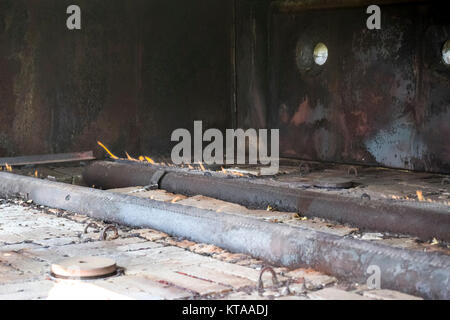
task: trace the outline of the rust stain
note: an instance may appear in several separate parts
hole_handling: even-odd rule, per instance
[[[307,96],[306,98],[299,106],[297,111],[294,115],[291,120],[291,124],[295,126],[298,126],[302,124],[307,122],[309,120],[311,113],[311,109],[309,105],[309,100]]]

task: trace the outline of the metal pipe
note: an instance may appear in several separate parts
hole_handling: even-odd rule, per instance
[[[194,241],[213,244],[231,251],[245,253],[272,263],[289,267],[310,267],[322,272],[336,276],[341,279],[366,283],[368,266],[377,266],[381,269],[382,288],[398,290],[431,299],[449,299],[450,257],[441,253],[432,253],[394,248],[365,241],[341,237],[304,228],[270,223],[238,215],[222,213],[171,203],[162,202],[83,187],[16,175],[10,173],[0,172],[0,197],[20,196],[32,200],[37,204],[85,214],[91,217],[134,227],[154,228],[175,236],[184,237]]]
[[[69,162],[88,161],[97,159],[93,155],[93,151],[87,151],[85,152],[69,153],[53,154],[37,155],[14,157],[0,158],[0,166],[4,166],[7,164],[11,166],[35,165],[48,164]]]
[[[199,194],[210,197],[243,205],[247,207],[265,209],[269,205],[281,211],[298,212],[305,216],[322,218],[336,221],[340,223],[349,223],[361,229],[404,234],[409,234],[427,240],[435,237],[442,240],[450,241],[450,215],[446,206],[441,208],[429,203],[401,203],[391,200],[367,200],[277,186],[252,183],[246,179],[232,179],[173,171],[169,171],[160,179],[160,188],[171,192],[190,196]],[[83,177],[87,185],[93,185],[107,189],[135,186],[145,186],[149,184],[153,176],[160,168],[136,164],[106,162],[98,161],[88,166],[83,173]]]

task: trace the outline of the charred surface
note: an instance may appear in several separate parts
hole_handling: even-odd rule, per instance
[[[272,13],[270,32],[270,102],[268,122],[270,127],[280,128],[281,154],[289,157],[350,163],[378,164],[383,166],[425,171],[450,172],[450,142],[440,138],[450,135],[450,69],[442,63],[441,50],[450,30],[450,22],[445,10],[437,4],[411,4],[382,6],[382,30],[368,30],[364,18],[366,7],[360,7],[339,9],[309,10],[303,5],[303,11]],[[328,47],[329,57],[323,66],[313,63],[313,47],[321,41]]]
[[[209,0],[176,1],[172,0],[101,1],[83,0],[76,2],[82,9],[82,30],[71,31],[66,28],[66,8],[73,2],[52,0],[33,1],[17,0],[2,0],[0,7],[0,156],[8,156],[97,150],[96,141],[101,140],[115,149],[145,153],[170,152],[170,132],[179,127],[191,128],[194,120],[203,119],[204,125],[222,129],[228,127],[231,120],[231,44],[233,11],[231,1]]]

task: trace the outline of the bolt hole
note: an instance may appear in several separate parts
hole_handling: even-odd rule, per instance
[[[361,195],[361,199],[364,200],[371,200],[370,194],[369,196],[367,193],[365,193]]]
[[[65,198],[66,201],[69,201],[71,198],[70,194],[69,196],[68,194]]]

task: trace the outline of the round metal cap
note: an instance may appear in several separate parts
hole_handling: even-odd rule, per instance
[[[352,188],[353,186],[353,181],[348,179],[340,178],[333,178],[329,177],[331,178],[326,178],[314,181],[314,186],[320,188],[345,189]]]
[[[58,263],[52,264],[51,269],[52,275],[58,278],[73,279],[80,279],[98,278],[110,276],[116,273],[117,269],[116,262],[112,259],[100,257],[84,256],[86,257],[75,257],[64,260]]]

